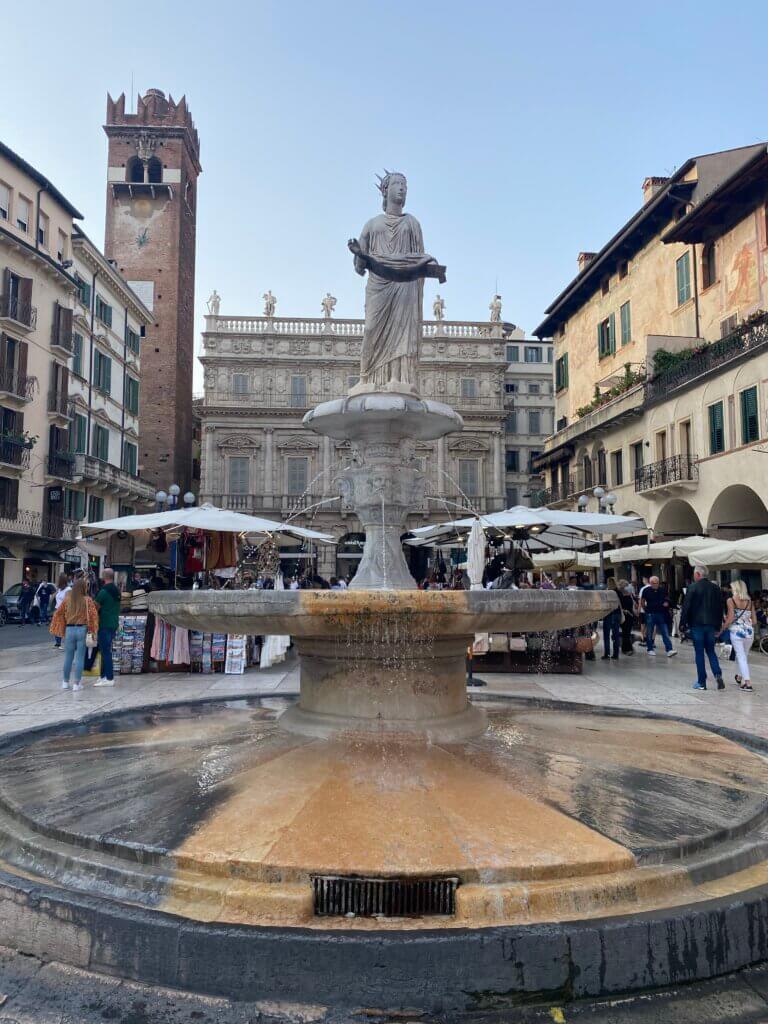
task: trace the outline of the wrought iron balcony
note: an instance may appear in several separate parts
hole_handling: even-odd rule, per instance
[[[5,400],[12,399],[27,402],[33,398],[36,384],[36,378],[19,372],[13,369],[0,369],[0,397]]]
[[[68,356],[72,355],[73,351],[73,331],[71,327],[67,328],[58,323],[54,323],[52,328],[51,343],[51,347],[59,349]]]
[[[672,367],[656,375],[644,385],[644,400],[646,405],[654,404],[665,399],[672,393],[694,382],[700,378],[747,355],[753,354],[762,349],[768,347],[768,312],[738,326],[731,334],[705,347],[693,355]]]
[[[42,536],[48,539],[74,541],[78,536],[80,529],[80,525],[79,521],[66,518],[60,515],[52,513],[45,513],[42,518]]]
[[[75,458],[73,454],[66,452],[58,451],[49,453],[47,460],[47,472],[49,476],[67,480],[72,480],[74,473],[74,464]]]
[[[29,467],[30,461],[30,447],[22,438],[7,437],[0,437],[0,464],[21,469],[25,469]]]
[[[41,536],[41,512],[9,506],[0,505],[0,533],[9,534],[16,534],[24,536],[37,537]]]
[[[676,455],[641,467],[635,471],[635,491],[639,493],[662,489],[674,489],[678,487],[685,489],[689,489],[697,484],[699,476],[698,460],[696,455]]]
[[[48,392],[48,402],[47,406],[48,412],[64,418],[68,420],[72,419],[74,414],[70,395],[53,390]]]
[[[553,485],[548,488],[534,490],[531,494],[531,507],[542,507],[564,502],[574,493],[574,482],[572,477],[568,477],[566,481]]]
[[[23,301],[17,296],[5,294],[0,297],[0,318],[9,320],[29,330],[35,330],[37,323],[37,308],[29,302]]]

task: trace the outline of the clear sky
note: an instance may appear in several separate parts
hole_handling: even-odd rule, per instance
[[[151,87],[187,97],[201,140],[202,175],[199,183],[196,305],[201,329],[205,300],[214,286],[223,295],[222,313],[259,314],[267,287],[278,297],[277,315],[315,316],[326,289],[338,297],[337,316],[361,316],[364,291],[345,244],[381,206],[374,175],[385,167],[404,171],[409,179],[408,209],[421,219],[427,250],[449,268],[443,294],[450,319],[484,319],[496,284],[504,299],[504,317],[532,331],[548,303],[575,274],[577,251],[598,249],[639,206],[644,176],[669,173],[691,155],[767,140],[765,52],[768,18],[766,0],[634,2],[484,2],[480,0],[291,0],[242,2],[186,0],[139,4],[43,0],[28,18],[6,19],[2,49],[4,82],[0,137],[51,179],[84,214],[83,228],[100,245],[103,241],[106,165],[105,94]],[[429,280],[425,296],[428,311],[437,285]]]

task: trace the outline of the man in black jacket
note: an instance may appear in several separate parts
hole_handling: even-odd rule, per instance
[[[705,652],[708,657],[712,673],[717,683],[718,690],[725,689],[721,670],[715,649],[715,641],[722,629],[723,616],[720,587],[708,579],[708,568],[699,565],[694,571],[694,582],[687,590],[682,607],[680,629],[687,628],[693,638],[698,679],[693,688],[699,690],[707,690]]]

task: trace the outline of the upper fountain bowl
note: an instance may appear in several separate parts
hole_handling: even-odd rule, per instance
[[[160,591],[148,595],[150,609],[171,623],[199,631],[238,634],[288,634],[299,637],[348,636],[363,616],[381,621],[407,617],[413,630],[429,636],[469,636],[477,632],[521,632],[548,631],[578,626],[600,619],[617,607],[617,596],[611,591],[492,590],[465,591],[300,590],[296,591],[251,590],[245,591]]]
[[[366,440],[385,442],[410,438],[424,441],[437,439],[448,433],[463,430],[462,417],[448,405],[406,394],[379,392],[358,394],[320,404],[306,413],[303,423],[319,434],[343,440]]]

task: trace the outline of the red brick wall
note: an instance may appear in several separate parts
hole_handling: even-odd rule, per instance
[[[172,196],[113,196],[111,185],[107,186],[105,254],[116,261],[118,269],[129,280],[154,281],[154,322],[141,346],[140,434],[139,459],[141,475],[164,490],[172,483],[178,483],[184,492],[191,484],[192,440],[192,376],[194,352],[194,288],[196,217],[196,158],[190,153],[187,138],[154,134],[158,141],[155,153],[166,168],[181,168],[181,182],[171,182]],[[119,130],[109,127],[109,167],[125,166],[136,151],[136,141],[143,128],[131,125]]]

